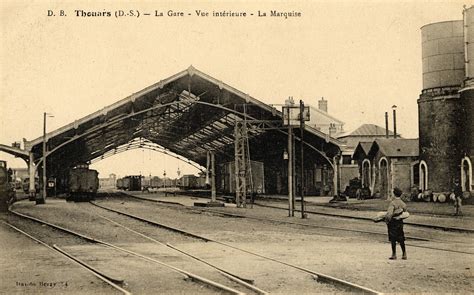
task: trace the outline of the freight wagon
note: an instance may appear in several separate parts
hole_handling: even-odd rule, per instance
[[[69,171],[68,182],[68,190],[66,200],[79,201],[87,201],[93,199],[95,196],[99,187],[99,183],[98,172],[95,170],[89,169],[87,165],[79,165]]]
[[[140,191],[142,186],[142,185],[141,181],[142,177],[141,175],[134,175],[130,176],[126,176],[117,180],[117,188],[119,189],[131,191]]]
[[[158,188],[163,186],[162,180],[159,177],[155,176],[151,178],[151,182],[150,187],[154,188]]]
[[[235,177],[236,173],[235,168],[235,162],[229,162],[220,165],[220,173],[217,180],[218,190],[223,193],[235,194]],[[253,192],[249,181],[250,178],[247,179],[247,193],[265,194],[264,171],[264,166],[263,162],[250,161],[251,165],[251,179],[253,183]]]
[[[206,189],[209,184],[209,180],[207,178],[205,173],[200,173],[196,180],[197,184],[197,188],[202,189]]]
[[[186,175],[183,175],[180,180],[180,184],[179,186],[184,189],[191,189],[198,188],[197,176],[190,174]]]

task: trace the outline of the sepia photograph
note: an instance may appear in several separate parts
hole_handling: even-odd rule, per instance
[[[144,1],[105,1],[0,0],[0,294],[468,294],[474,291],[474,2],[457,0],[400,0],[196,1],[174,0]]]

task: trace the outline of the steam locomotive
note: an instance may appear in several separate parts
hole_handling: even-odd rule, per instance
[[[7,169],[7,162],[5,161],[0,161],[0,211],[6,211],[6,210],[11,202],[15,200],[15,193],[14,186],[12,186],[12,175],[11,170]]]

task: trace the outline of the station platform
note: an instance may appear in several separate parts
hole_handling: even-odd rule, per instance
[[[464,205],[462,208],[462,215],[458,216],[453,215],[455,211],[453,204],[449,203],[419,202],[406,202],[411,217],[405,220],[405,224],[423,226],[445,230],[450,230],[474,233],[474,205]],[[371,220],[378,212],[387,210],[389,200],[377,199],[360,200],[348,198],[347,201],[329,202],[333,197],[305,196],[306,211],[325,215],[358,219]],[[137,197],[151,200],[163,203],[177,204],[185,206],[193,206],[197,202],[209,202],[209,198],[187,196],[178,192],[165,194],[161,192],[157,193],[135,192],[131,192],[130,194]],[[272,195],[270,196],[261,196],[254,201],[256,205],[270,206],[284,209],[288,208],[286,196],[278,195]],[[295,202],[295,209],[300,210],[300,200],[298,197]],[[225,203],[222,201],[226,206],[235,207],[235,204]],[[223,199],[218,197],[218,201]]]

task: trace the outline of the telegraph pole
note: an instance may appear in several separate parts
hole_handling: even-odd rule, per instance
[[[42,159],[42,189],[42,194],[40,194],[36,196],[36,204],[45,204],[46,194],[47,189],[46,164],[46,155],[47,151],[46,140],[46,119],[49,114],[45,112],[44,111],[43,122],[43,133],[42,154],[43,152]]]
[[[294,159],[293,134],[293,129],[291,120],[292,108],[294,108],[294,102],[291,96],[285,103],[282,109],[283,115],[283,124],[288,127],[288,152],[284,155],[284,159],[288,159],[288,169],[287,174],[288,180],[287,178],[288,183],[287,188],[288,186],[288,201],[289,205],[288,210],[288,216],[293,218],[294,214],[294,177],[293,173],[294,169]]]
[[[305,210],[304,195],[304,147],[303,143],[304,143],[303,139],[304,133],[304,119],[305,121],[304,114],[304,104],[302,100],[300,100],[300,136],[301,140],[300,145],[300,184],[301,206],[301,217],[302,219],[306,218]]]
[[[289,217],[295,216],[294,215],[294,206],[293,198],[294,200],[293,191],[293,160],[294,162],[293,153],[293,142],[292,133],[293,133],[291,125],[289,125],[288,128],[288,188],[289,210]],[[288,114],[290,110],[288,107]],[[288,116],[289,118],[289,113]]]

